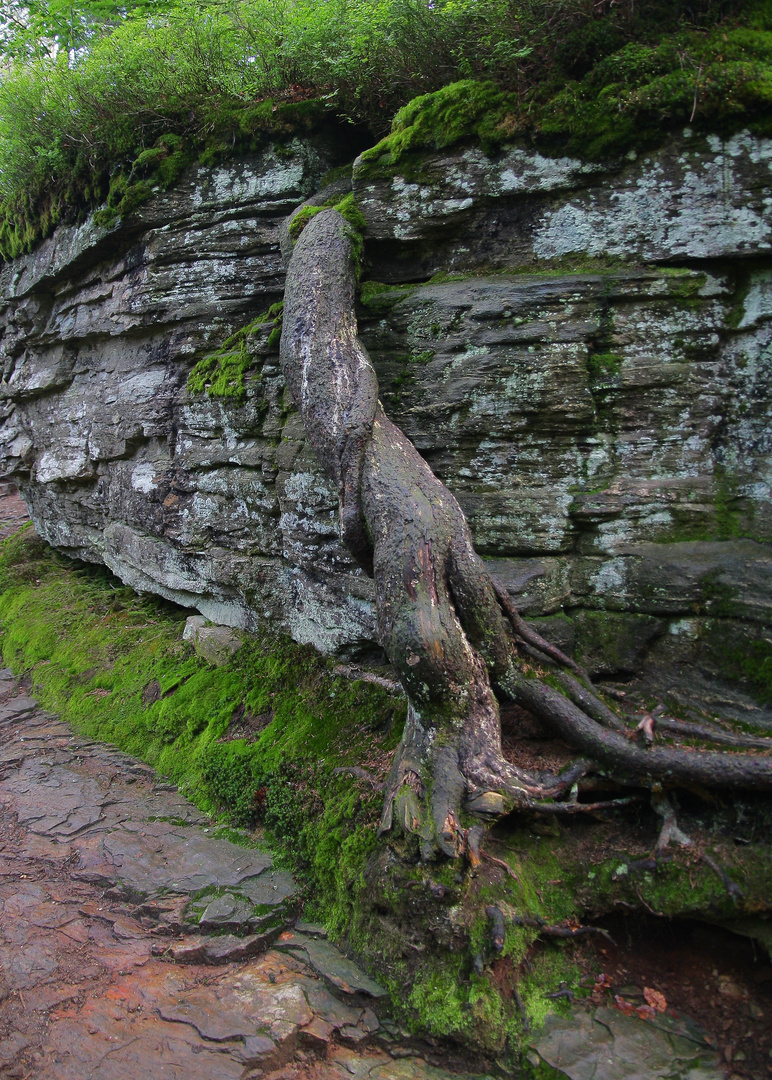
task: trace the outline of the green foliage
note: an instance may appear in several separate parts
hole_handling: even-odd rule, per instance
[[[420,151],[442,149],[463,141],[473,141],[487,150],[514,139],[531,138],[548,152],[570,152],[586,159],[609,157],[657,143],[667,130],[678,124],[726,133],[745,123],[758,134],[772,135],[772,35],[769,31],[721,24],[710,34],[687,28],[650,42],[631,42],[597,62],[581,80],[536,82],[525,91],[509,92],[499,82],[464,80],[413,100],[396,114],[390,135],[362,155],[361,176],[389,175],[398,164],[402,173],[420,170]]]
[[[131,0],[118,4],[111,0],[80,0],[77,4],[69,0],[27,0],[22,4],[15,0],[1,0],[0,5],[0,53],[5,57],[27,59],[39,56],[64,55],[87,46],[99,36],[109,32],[128,14],[149,13],[162,7],[158,0]]]
[[[306,100],[271,100],[266,92],[252,92],[255,45],[246,27],[239,32],[233,17],[222,8],[183,2],[158,16],[129,18],[74,56],[36,57],[11,66],[0,85],[0,256],[7,259],[31,249],[62,220],[75,220],[90,208],[106,203],[98,224],[106,225],[129,213],[155,189],[175,183],[183,169],[198,156],[212,162],[233,153],[256,148],[269,137],[282,139],[317,128],[330,111],[326,103]]]
[[[211,164],[276,138],[316,129],[333,116],[348,118],[383,136],[397,112],[393,133],[368,159],[368,168],[386,168],[418,151],[473,138],[487,148],[512,139],[534,139],[547,150],[597,158],[654,142],[670,125],[690,123],[720,132],[748,124],[761,133],[769,130],[772,98],[772,20],[766,0],[654,0],[644,5],[628,0],[588,5],[586,0],[566,0],[547,11],[540,0],[433,0],[273,0],[239,0],[228,6],[184,0],[162,8],[149,0],[115,9],[105,0],[66,7],[61,0],[30,8],[30,34],[5,38],[6,69],[0,88],[0,256],[7,259],[30,250],[62,220],[73,221],[89,209],[106,204],[99,221],[105,226],[129,213],[156,188],[171,185],[193,158]],[[44,48],[30,49],[35,32]]]

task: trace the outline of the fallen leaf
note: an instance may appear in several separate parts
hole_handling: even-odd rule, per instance
[[[656,1013],[655,1009],[648,1005],[640,1005],[635,1010],[637,1015],[642,1019],[650,1020],[656,1018]]]
[[[614,1002],[615,1000],[615,1007],[626,1015],[631,1015],[635,1014],[636,1010],[634,1005],[618,995],[615,995]]]
[[[645,987],[643,991],[644,997],[648,1005],[658,1012],[664,1013],[667,1009],[667,1001],[664,995],[660,992],[651,988]]]

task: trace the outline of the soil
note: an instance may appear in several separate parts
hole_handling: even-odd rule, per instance
[[[649,916],[632,914],[593,919],[593,924],[607,930],[615,944],[598,937],[587,937],[578,946],[578,958],[584,971],[582,987],[591,990],[591,1004],[611,1006],[644,1018],[651,1010],[643,991],[655,991],[665,999],[667,1016],[695,1021],[722,1058],[725,1076],[734,1080],[761,1080],[772,1075],[772,961],[764,946],[721,927],[696,921],[670,919],[653,913]],[[533,770],[558,771],[577,756],[568,745],[553,738],[541,722],[516,706],[502,705],[502,741],[505,758]],[[622,850],[643,860],[651,857],[657,834],[656,817],[645,814],[609,818],[583,826],[579,821],[570,826],[575,834],[575,855],[581,860],[584,845],[588,861]],[[694,810],[705,805],[697,799],[693,808],[686,797],[679,819],[696,842],[697,851],[711,838],[703,835]],[[498,833],[507,831],[503,823],[488,838],[495,851]],[[638,697],[631,692],[630,712]],[[553,821],[542,826],[547,832]]]
[[[646,1004],[643,990],[647,988],[663,995],[670,1016],[695,1020],[722,1056],[727,1077],[757,1080],[772,1076],[772,964],[768,953],[748,939],[718,927],[693,921],[619,915],[597,922],[610,933],[616,944],[596,940],[582,945],[582,965],[586,971],[585,985],[599,988],[595,993],[597,1001],[625,1009],[625,1002],[637,1008]]]

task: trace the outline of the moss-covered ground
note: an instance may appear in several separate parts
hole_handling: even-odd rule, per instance
[[[281,636],[250,636],[228,666],[215,669],[202,660],[180,639],[187,612],[131,592],[109,574],[56,555],[29,528],[3,543],[0,559],[0,612],[3,660],[18,673],[28,673],[33,691],[44,706],[58,713],[81,733],[115,744],[153,764],[186,792],[200,807],[241,827],[267,825],[316,899],[321,913],[339,934],[352,919],[352,886],[374,844],[379,800],[371,785],[334,771],[346,765],[385,760],[399,739],[405,708],[403,701],[372,684],[336,677],[331,662]],[[248,733],[234,739],[233,728]]]
[[[40,702],[69,721],[79,733],[113,743],[153,764],[204,809],[235,829],[244,842],[268,842],[305,885],[308,916],[325,921],[335,939],[347,942],[389,988],[397,1015],[412,1030],[458,1041],[480,1054],[512,1063],[519,1055],[524,1039],[558,1003],[549,996],[565,985],[581,996],[580,968],[574,940],[544,940],[539,923],[567,928],[625,910],[717,921],[769,912],[772,893],[771,806],[758,803],[752,808],[700,792],[681,808],[696,845],[654,865],[650,859],[657,824],[646,803],[634,804],[624,818],[555,824],[523,819],[506,820],[485,838],[483,865],[477,874],[449,862],[421,863],[410,840],[376,838],[383,781],[405,717],[404,699],[373,684],[340,677],[333,663],[275,633],[248,637],[227,666],[211,668],[180,638],[187,612],[132,592],[107,573],[55,554],[28,528],[0,544],[0,643],[4,662],[28,682]],[[494,948],[489,905],[498,906],[506,924],[502,948]],[[721,874],[702,859],[703,852],[744,892],[733,899]]]

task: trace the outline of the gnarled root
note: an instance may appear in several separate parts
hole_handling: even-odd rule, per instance
[[[684,783],[752,790],[772,790],[772,761],[769,756],[633,746],[627,726],[595,691],[585,671],[526,625],[503,586],[491,580],[474,547],[461,506],[380,407],[376,375],[357,336],[354,309],[355,278],[348,224],[335,210],[323,210],[308,223],[292,255],[285,297],[281,354],[285,377],[300,410],[310,442],[339,492],[341,535],[363,567],[375,575],[379,637],[398,673],[410,703],[407,725],[386,786],[381,832],[395,826],[418,836],[424,859],[439,851],[453,858],[466,853],[473,866],[480,858],[479,832],[462,826],[464,811],[489,822],[514,809],[543,813],[571,814],[621,806],[640,796],[640,786]],[[562,776],[536,775],[512,764],[503,758],[497,691],[544,720],[566,741],[605,770],[638,784],[639,793],[592,803],[578,801],[575,786],[591,766],[580,760]]]

